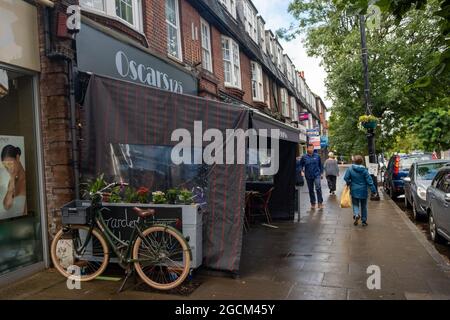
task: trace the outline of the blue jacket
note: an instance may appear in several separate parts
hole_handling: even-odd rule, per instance
[[[372,193],[376,193],[376,189],[372,179],[369,174],[368,169],[361,165],[352,165],[346,172],[344,176],[344,180],[346,181],[347,185],[349,185],[351,190],[351,196],[355,198],[362,199],[368,199],[368,187],[370,187]]]
[[[301,171],[304,171],[306,179],[311,180],[316,178],[322,175],[323,173],[323,168],[320,157],[317,153],[313,153],[312,155],[307,154],[302,156],[299,166]]]

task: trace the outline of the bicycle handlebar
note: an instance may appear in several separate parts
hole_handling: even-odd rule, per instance
[[[111,188],[119,186],[124,187],[122,186],[127,186],[130,184],[123,182],[114,182],[107,185],[107,186],[100,190],[94,193],[90,193],[91,195],[92,196],[96,194],[102,195],[105,191]]]

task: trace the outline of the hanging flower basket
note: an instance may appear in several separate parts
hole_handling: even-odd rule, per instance
[[[363,127],[367,129],[375,129],[377,125],[378,121],[378,118],[372,115],[364,115],[359,117],[359,121],[362,126]]]

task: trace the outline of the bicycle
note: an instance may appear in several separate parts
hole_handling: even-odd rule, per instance
[[[176,287],[182,283],[189,274],[192,257],[190,248],[185,238],[178,230],[171,226],[157,223],[154,219],[155,209],[144,210],[137,207],[132,208],[139,217],[127,242],[118,238],[107,225],[102,215],[102,211],[109,210],[102,205],[104,193],[113,187],[127,185],[123,183],[112,183],[96,193],[90,195],[91,200],[90,205],[91,217],[87,219],[87,224],[73,224],[65,225],[56,235],[51,244],[51,256],[54,266],[63,276],[73,279],[74,269],[79,268],[80,272],[77,278],[81,281],[90,281],[101,275],[108,265],[111,253],[110,247],[115,254],[121,267],[126,270],[126,277],[118,291],[122,290],[129,277],[136,271],[140,278],[151,287],[161,290],[168,290]],[[86,207],[82,208],[86,213]]]

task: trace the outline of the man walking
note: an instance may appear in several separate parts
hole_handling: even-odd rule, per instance
[[[330,193],[330,194],[335,195],[336,188],[336,184],[337,176],[339,176],[339,169],[337,160],[336,160],[333,152],[329,152],[328,156],[329,158],[325,161],[324,166],[325,174],[327,181]]]
[[[321,209],[323,208],[323,200],[321,186],[321,180],[323,177],[323,168],[320,157],[317,153],[314,153],[314,145],[308,144],[307,150],[307,154],[302,157],[300,161],[300,169],[302,173],[305,177],[307,182],[309,192],[311,207],[311,209],[315,209],[317,203],[318,203],[318,208]],[[317,202],[316,201],[316,193],[317,195]]]

